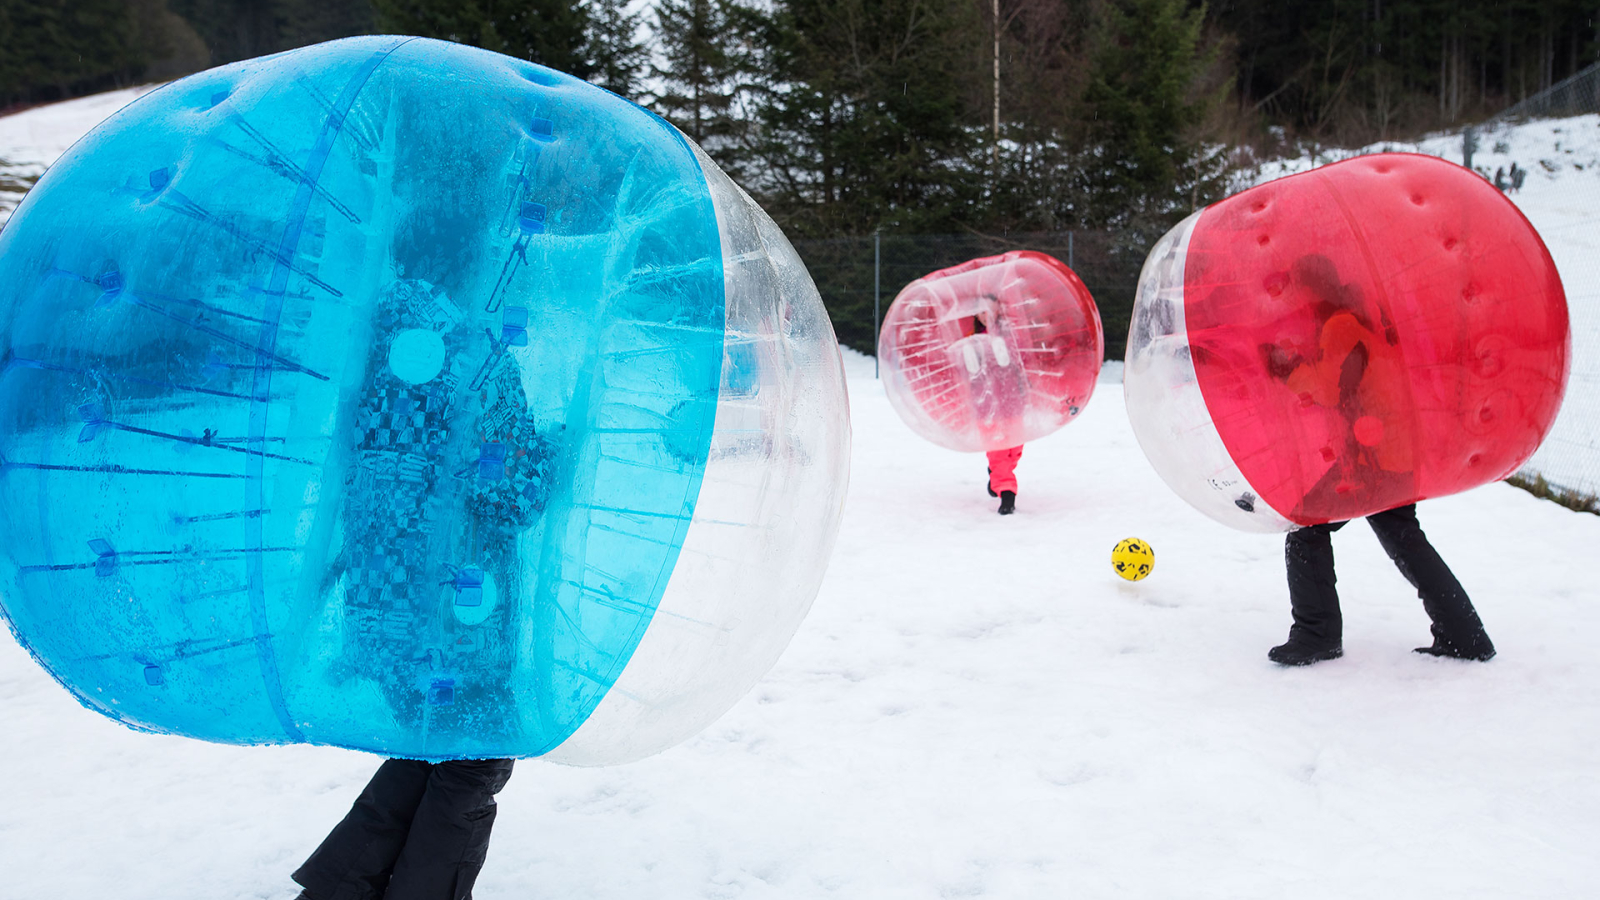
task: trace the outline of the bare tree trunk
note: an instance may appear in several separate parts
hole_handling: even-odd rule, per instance
[[[1506,23],[1502,23],[1502,91],[1508,103],[1512,93],[1512,74],[1511,61],[1512,55],[1511,30]]]
[[[997,178],[998,172],[999,134],[1000,120],[1000,27],[999,0],[993,0],[992,6],[993,20],[993,125],[992,165]]]
[[[1548,90],[1552,85],[1554,46],[1554,37],[1553,30],[1547,17],[1542,30],[1541,47],[1541,57],[1540,90]]]

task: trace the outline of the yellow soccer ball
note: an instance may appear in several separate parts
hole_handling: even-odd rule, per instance
[[[1142,580],[1152,572],[1154,561],[1154,554],[1149,544],[1137,538],[1126,538],[1115,545],[1111,555],[1112,565],[1118,575],[1127,580],[1134,581]]]

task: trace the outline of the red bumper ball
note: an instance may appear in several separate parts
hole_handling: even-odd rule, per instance
[[[958,451],[984,451],[1014,447],[1054,432],[1080,413],[1090,399],[1103,356],[1103,336],[1098,312],[1085,285],[1070,268],[1047,254],[1017,251],[940,270],[911,283],[897,296],[884,321],[878,346],[885,387],[893,408],[914,431],[935,444]]]
[[[1452,163],[1421,155],[1381,154],[1346,161],[1250,189],[1192,215],[1157,243],[1141,274],[1128,347],[1124,394],[1137,437],[1160,474],[1179,494],[1210,516],[1241,529],[1271,531],[1345,520],[1506,478],[1532,455],[1555,420],[1568,375],[1570,342],[1565,294],[1549,252],[1522,213],[1483,178]]]

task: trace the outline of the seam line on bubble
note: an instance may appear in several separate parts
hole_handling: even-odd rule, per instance
[[[346,83],[324,122],[307,160],[279,244],[265,298],[250,404],[249,440],[252,448],[263,449],[266,437],[275,344],[293,260],[297,254],[306,215],[321,178],[322,171],[355,102],[376,69],[397,49],[414,39],[404,37],[372,53]],[[268,700],[288,741],[299,742],[306,740],[287,710],[267,616],[264,577],[265,522],[260,517],[249,522],[249,542],[254,548],[247,556],[250,614],[259,665]],[[257,508],[265,508],[264,458],[253,454],[247,461],[246,474]]]

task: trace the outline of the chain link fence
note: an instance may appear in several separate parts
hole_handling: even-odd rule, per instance
[[[1148,248],[1113,232],[1068,231],[1064,232],[1023,232],[1007,234],[882,235],[793,242],[818,286],[841,343],[854,349],[874,355],[879,322],[898,292],[910,282],[936,270],[978,258],[1022,249],[1046,253],[1068,264],[1085,282],[1096,302],[1102,318],[1108,358],[1121,359],[1125,345],[1136,283]]]

